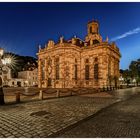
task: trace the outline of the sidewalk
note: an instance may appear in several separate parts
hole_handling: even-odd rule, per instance
[[[47,100],[30,102],[26,103],[22,103],[14,105],[10,105],[2,106],[0,108],[0,137],[19,138],[35,138],[39,137],[40,138],[51,137],[51,135],[85,118],[96,113],[98,111],[118,101],[115,98],[107,93],[98,93],[96,94],[89,95],[87,96],[83,95],[79,96],[74,96],[61,98],[51,99]],[[96,98],[91,96],[95,95],[94,96],[96,95]]]

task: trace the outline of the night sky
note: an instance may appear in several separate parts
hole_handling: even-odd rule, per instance
[[[99,20],[100,26],[100,33],[105,41],[107,35],[109,37],[109,41],[115,41],[117,45],[120,49],[122,56],[120,66],[120,68],[124,69],[128,68],[131,61],[140,58],[140,3],[0,3],[0,47],[4,48],[7,51],[11,51],[18,54],[28,56],[32,56],[36,57],[36,54],[38,50],[38,44],[44,45],[49,39],[53,39],[56,43],[58,41],[59,37],[63,35],[65,39],[69,39],[75,35],[83,39],[87,33],[87,22],[93,19]]]

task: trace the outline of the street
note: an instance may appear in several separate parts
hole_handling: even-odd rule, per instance
[[[140,125],[139,121],[140,117],[140,110],[139,108],[140,104],[139,99],[140,101],[140,88],[128,88],[130,89],[125,89],[107,92],[99,93],[86,94],[82,95],[51,99],[39,101],[34,101],[16,104],[1,106],[0,109],[0,137],[5,138],[35,138],[58,137],[140,137],[139,127]]]

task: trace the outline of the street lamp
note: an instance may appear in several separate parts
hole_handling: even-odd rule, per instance
[[[3,86],[3,82],[2,77],[3,73],[7,73],[8,69],[7,71],[8,66],[11,64],[11,58],[9,57],[3,57],[4,51],[1,47],[0,50],[0,105],[4,105],[5,104],[4,99]]]

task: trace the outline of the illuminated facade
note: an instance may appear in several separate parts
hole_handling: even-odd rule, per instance
[[[88,88],[92,87],[93,88],[108,86],[116,86],[120,83],[118,83],[119,73],[119,65],[121,54],[120,56],[119,48],[114,44],[116,43],[110,43],[108,42],[108,38],[104,41],[103,42],[102,37],[99,33],[99,25],[98,21],[93,20],[93,21],[87,23],[87,36],[86,36],[84,41],[79,38],[75,37],[71,39],[66,41],[62,36],[59,41],[60,42],[55,43],[55,42],[51,40],[46,44],[44,48],[39,47],[39,52],[37,53],[38,57],[38,81],[39,87],[63,88],[85,87]]]

